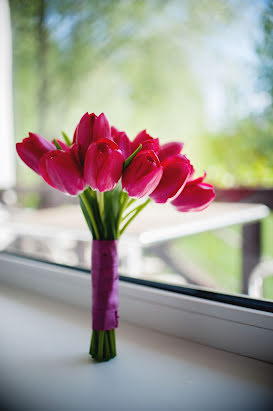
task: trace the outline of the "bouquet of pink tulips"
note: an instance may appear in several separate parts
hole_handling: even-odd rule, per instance
[[[79,196],[80,205],[93,239],[92,252],[92,311],[93,329],[90,347],[90,355],[98,361],[105,361],[116,356],[115,330],[118,326],[118,264],[117,241],[131,222],[152,200],[157,203],[170,202],[179,212],[200,211],[207,207],[215,197],[213,186],[204,182],[205,175],[193,180],[194,169],[187,157],[181,153],[183,142],[173,142],[161,145],[158,139],[151,137],[144,129],[131,142],[126,133],[110,126],[104,113],[98,115],[85,113],[76,127],[72,143],[65,133],[63,133],[64,141],[58,140],[49,141],[36,134],[32,133],[16,146],[20,158],[52,187],[72,196]]]

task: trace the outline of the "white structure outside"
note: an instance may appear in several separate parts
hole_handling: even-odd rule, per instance
[[[12,88],[12,48],[11,29],[10,14],[8,0],[0,0],[0,53],[1,57],[0,62],[0,190],[12,188],[15,184],[16,180],[15,155],[14,145],[13,126]]]

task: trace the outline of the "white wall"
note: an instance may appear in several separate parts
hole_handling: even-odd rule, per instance
[[[8,0],[0,0],[0,189],[5,189],[10,188],[15,185],[16,178],[15,169],[15,151],[13,129],[13,118],[12,95],[12,48],[11,31],[10,14]]]

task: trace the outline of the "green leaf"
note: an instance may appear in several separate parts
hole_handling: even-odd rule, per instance
[[[105,239],[103,223],[101,220],[101,218],[98,205],[95,190],[94,192],[91,188],[87,188],[84,192],[86,199],[88,202],[92,210],[97,227],[97,228],[99,232],[99,237],[101,240]]]
[[[104,200],[104,224],[106,232],[106,239],[109,240],[116,239],[117,235],[115,223],[116,219],[116,206],[115,195],[114,190],[103,193],[105,197]]]
[[[56,139],[55,140],[55,137],[53,141],[57,149],[58,150],[62,150],[62,148]]]
[[[138,153],[142,148],[142,144],[140,144],[138,148],[126,159],[123,165],[123,170],[125,170],[130,164],[133,159]]]
[[[81,208],[87,224],[90,231],[93,237],[94,237],[94,233],[90,218],[87,211],[85,206],[81,198],[79,196],[80,204]]]
[[[69,138],[65,132],[63,130],[62,134],[67,145],[70,146],[71,146],[71,142]]]

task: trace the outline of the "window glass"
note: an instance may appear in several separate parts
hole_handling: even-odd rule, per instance
[[[105,112],[111,123],[121,130],[126,130],[131,139],[143,128],[163,142],[184,141],[184,152],[194,164],[197,176],[207,172],[207,180],[216,186],[217,201],[202,213],[179,213],[170,205],[150,205],[139,217],[120,242],[121,274],[165,283],[214,290],[226,293],[248,294],[254,298],[273,299],[273,251],[272,246],[273,218],[260,203],[272,208],[273,179],[272,158],[273,153],[272,90],[273,70],[273,7],[270,1],[252,1],[215,0],[130,1],[59,0],[50,2],[45,0],[11,0],[0,3],[5,9],[5,33],[1,36],[8,51],[11,28],[12,36],[12,84],[2,66],[0,73],[7,86],[0,97],[1,104],[10,108],[9,115],[5,116],[6,131],[1,130],[2,154],[10,155],[12,138],[20,142],[31,130],[49,139],[60,138],[63,130],[71,137],[82,114],[86,112]],[[22,254],[66,265],[90,267],[90,238],[76,198],[65,196],[51,188],[17,158],[16,168],[17,172],[16,185],[12,176],[15,169],[1,162],[0,195],[1,250]],[[12,85],[13,102],[10,101],[8,84]]]

